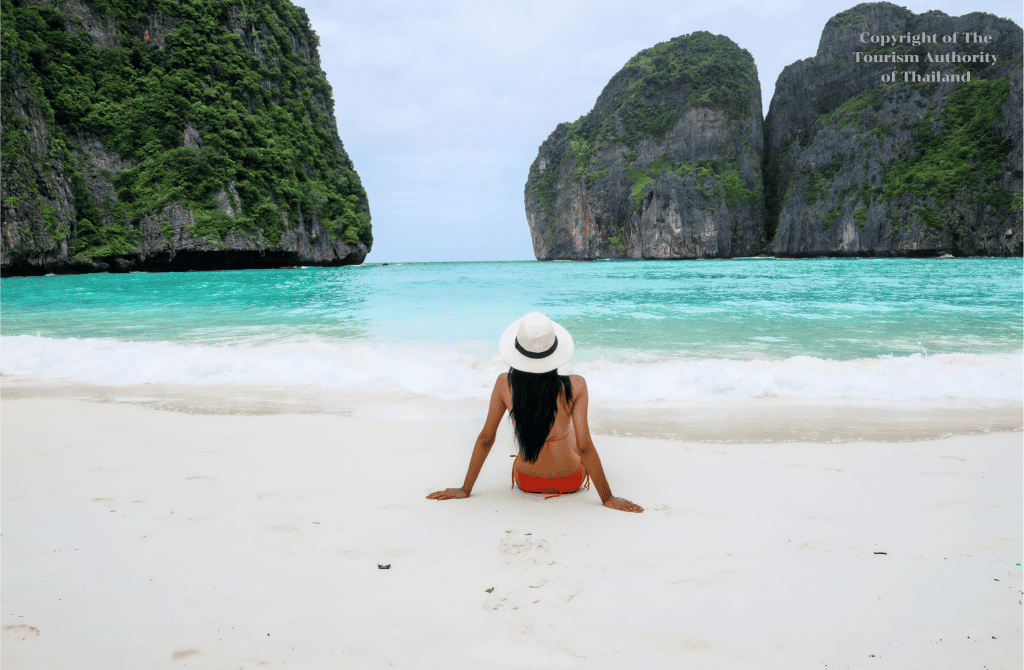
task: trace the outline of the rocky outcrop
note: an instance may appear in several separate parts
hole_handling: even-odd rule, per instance
[[[540,260],[615,258],[679,259],[746,256],[756,254],[765,244],[762,177],[762,116],[760,88],[752,55],[725,37],[697,31],[639,52],[610,80],[590,112],[573,123],[561,123],[540,147],[525,186],[525,205],[535,256]]]
[[[373,245],[367,196],[337,133],[331,89],[320,66],[316,37],[303,10],[287,2],[247,0],[223,9],[219,2],[182,4],[176,17],[157,12],[141,17],[127,0],[94,3],[87,0],[26,0],[16,5],[4,3],[2,21],[2,108],[0,112],[0,272],[5,275],[102,271],[173,270],[359,264]]]
[[[1010,21],[980,12],[953,18],[935,10],[919,15],[890,3],[866,3],[836,15],[826,24],[815,56],[786,67],[778,79],[764,127],[766,160],[764,169],[767,229],[774,240],[770,250],[777,256],[923,256],[946,254],[1008,256],[1022,254],[1021,197],[1022,170],[1021,29]],[[908,40],[883,46],[869,36],[918,37],[918,45]],[[949,62],[951,54],[978,57],[976,62]],[[968,33],[990,37],[988,42],[965,42]],[[943,43],[943,36],[958,35],[957,43]],[[865,56],[880,57],[883,62],[865,62]],[[921,35],[938,37],[935,42],[920,40]],[[881,81],[895,71],[895,82]]]

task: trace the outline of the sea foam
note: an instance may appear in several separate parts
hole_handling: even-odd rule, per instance
[[[487,357],[411,344],[396,345],[307,337],[258,342],[206,345],[169,342],[129,342],[105,339],[60,339],[20,335],[0,337],[0,374],[7,378],[40,379],[115,386],[147,384],[228,385],[255,385],[269,388],[309,386],[355,393],[401,392],[441,399],[488,398],[498,373],[508,368],[497,355]],[[732,401],[761,397],[886,399],[981,399],[1018,400],[1024,398],[1024,355],[1016,353],[911,355],[839,360],[802,356],[774,359],[736,360],[709,358],[670,358],[632,362],[605,360],[584,361],[563,367],[561,372],[584,375],[594,400],[623,402],[666,401]]]

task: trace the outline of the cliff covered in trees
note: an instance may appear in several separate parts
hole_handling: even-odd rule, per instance
[[[953,18],[935,10],[919,15],[890,3],[864,3],[831,18],[823,30],[816,55],[786,67],[779,77],[764,126],[767,233],[775,239],[769,250],[777,256],[836,256],[1021,255],[1022,113],[1022,30],[1011,21],[980,12]],[[909,38],[884,46],[861,35]],[[881,78],[895,71],[896,81],[883,84]],[[881,57],[882,62],[864,62],[866,56]]]
[[[607,84],[590,112],[573,123],[561,123],[541,146],[525,186],[525,205],[535,254],[538,259],[651,258],[664,259],[743,256],[757,253],[766,242],[763,216],[761,95],[753,56],[725,37],[697,31],[636,53]]]
[[[2,108],[0,112],[0,213],[0,268],[4,275],[97,271],[214,269],[311,264],[361,264],[373,243],[366,194],[337,133],[331,89],[319,65],[318,40],[304,11],[285,0],[2,0]]]
[[[1011,21],[980,12],[954,18],[936,10],[919,15],[889,2],[860,4],[831,18],[823,30],[816,55],[786,67],[778,79],[767,117],[762,124],[759,86],[753,58],[727,38],[699,32],[673,39],[636,54],[608,83],[591,112],[572,123],[561,123],[541,146],[525,185],[526,214],[537,259],[736,257],[763,253],[781,256],[1022,256],[1022,30]],[[884,45],[872,37],[902,38]]]

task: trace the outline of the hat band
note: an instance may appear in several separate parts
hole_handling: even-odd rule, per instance
[[[533,359],[539,359],[547,357],[555,351],[558,345],[557,335],[555,338],[553,345],[545,351],[537,353],[538,352],[532,352],[527,350],[521,346],[517,337],[515,341],[515,346],[516,350],[528,358]]]

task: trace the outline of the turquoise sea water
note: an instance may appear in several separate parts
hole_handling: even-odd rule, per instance
[[[60,379],[98,384],[234,384],[317,387],[356,392],[400,391],[438,398],[485,398],[502,367],[496,341],[507,324],[529,311],[542,311],[567,328],[576,340],[576,355],[566,370],[586,374],[594,397],[615,400],[728,400],[770,396],[812,398],[1020,398],[1022,394],[1022,264],[1020,259],[741,259],[686,262],[533,262],[400,264],[219,272],[104,274],[3,279],[0,283],[0,374],[9,379]]]

